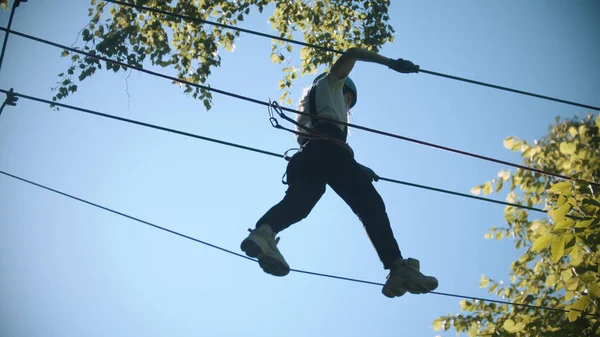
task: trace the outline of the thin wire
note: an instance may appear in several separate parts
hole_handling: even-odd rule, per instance
[[[15,0],[11,9],[9,20],[7,26],[7,30],[3,41],[1,53],[0,51],[0,69],[1,69],[5,53],[6,48],[8,41],[9,33],[15,13],[16,8],[18,7],[19,3],[20,0]]]
[[[268,107],[270,103],[263,101],[223,90],[194,83],[171,76],[148,70],[104,57],[96,55],[63,45],[12,30],[11,33],[19,36],[52,46],[84,55],[89,57],[136,70],[148,74],[195,87],[243,100]],[[573,178],[567,176],[508,162],[485,156],[432,143],[427,142],[391,133],[359,125],[339,121],[316,115],[315,118],[326,121],[330,121],[365,131],[390,137],[422,145],[487,161],[501,164],[565,180],[572,180]],[[284,107],[282,107],[282,110],[298,114],[310,116],[310,114],[300,111]],[[584,180],[580,181],[599,187],[600,183]],[[0,30],[8,31],[6,28],[0,27]]]
[[[243,145],[220,140],[199,135],[180,131],[147,123],[141,122],[96,111],[40,98],[19,93],[11,93],[16,97],[20,97],[41,103],[54,104],[61,107],[94,115],[123,122],[172,133],[184,136],[212,142],[227,146],[238,148],[258,153],[280,158],[285,158],[285,155],[280,155],[273,152]],[[547,213],[547,211],[540,209],[517,204],[500,201],[467,194],[419,184],[393,179],[383,177],[379,177],[380,180],[389,182],[448,194],[458,196],[499,204],[521,208],[543,213]],[[1,93],[9,93],[5,89],[0,89]]]
[[[3,111],[7,104],[8,104],[6,100],[5,100],[0,107],[0,116],[1,116]]]
[[[505,202],[487,198],[467,194],[433,187],[424,185],[417,184],[405,181],[392,179],[383,177],[381,177],[378,179],[385,181],[408,186],[419,188],[457,196],[490,202],[491,203],[502,204],[502,205],[525,209],[532,211],[543,213],[547,213],[547,211],[542,209],[527,206],[513,203]]]
[[[257,260],[205,241],[177,232],[138,218],[96,203],[88,201],[43,185],[0,170],[0,174],[7,176],[12,178],[41,188],[66,197],[109,212],[166,232],[210,247],[251,261],[257,262]],[[570,310],[510,302],[449,293],[433,291],[429,293],[442,296],[466,299],[478,300],[493,303],[504,304],[535,309],[562,312],[567,313],[571,311],[578,311],[589,316],[600,317],[600,315],[596,315],[584,312],[582,310],[572,309]],[[342,280],[353,282],[381,286],[385,285],[382,283],[369,281],[328,274],[320,273],[297,269],[290,269],[290,271],[310,275]]]
[[[186,20],[190,20],[200,23],[216,26],[237,31],[290,43],[334,53],[342,55],[348,55],[348,53],[330,48],[286,38],[270,34],[263,33],[256,31],[219,23],[176,13],[140,5],[131,4],[123,1],[113,0],[104,0],[107,2],[115,4],[139,9],[161,14],[172,16]],[[419,72],[474,84],[524,95],[566,104],[590,109],[600,111],[600,107],[593,106],[556,98],[496,85],[455,76],[427,70],[420,68]]]
[[[538,98],[552,101],[593,110],[600,111],[600,107],[593,106],[566,100],[557,98],[524,91],[502,86],[487,83],[483,82],[455,76],[432,71],[421,69],[420,68],[419,72],[447,78],[455,80],[469,83],[492,88],[525,95]]]
[[[180,233],[135,217],[98,204],[74,196],[26,179],[16,176],[0,170],[0,174],[2,174],[21,181],[61,195],[78,201],[98,208],[123,217],[130,219],[155,228],[205,245],[228,253],[240,257],[250,260],[257,261],[246,256],[210,243]]]
[[[31,100],[43,103],[54,104],[58,106],[94,115],[102,117],[142,126],[163,131],[177,134],[206,141],[217,143],[219,144],[255,152],[279,158],[283,158],[282,155],[272,152],[256,148],[234,143],[229,142],[199,135],[172,129],[129,119],[103,113],[83,108],[43,99],[18,93],[14,93],[14,96],[20,97]],[[0,88],[0,92],[7,93],[8,91]]]

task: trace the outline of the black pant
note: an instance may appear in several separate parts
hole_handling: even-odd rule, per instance
[[[348,150],[332,142],[324,140],[312,140],[299,152],[294,155],[288,164],[287,173],[289,187],[283,200],[273,207],[257,222],[257,226],[264,224],[270,225],[275,232],[281,231],[293,224],[307,217],[325,191],[327,184],[346,202],[362,222],[371,241],[384,267],[388,269],[392,262],[401,257],[401,253],[393,234],[383,200],[365,173],[352,156]]]

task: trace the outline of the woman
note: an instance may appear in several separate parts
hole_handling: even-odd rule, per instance
[[[357,89],[353,81],[348,77],[356,62],[363,61],[385,65],[396,71],[403,73],[418,72],[419,67],[402,59],[394,60],[360,48],[350,48],[336,61],[329,72],[319,75],[313,83],[313,87],[305,94],[300,104],[300,109],[322,118],[299,115],[297,131],[304,134],[296,137],[303,149],[292,157],[287,167],[288,189],[283,200],[274,206],[257,222],[256,227],[241,244],[241,249],[250,257],[258,258],[259,264],[265,272],[277,276],[286,276],[290,268],[277,247],[279,238],[275,238],[276,234],[307,216],[323,194],[327,184],[346,202],[361,221],[385,269],[391,270],[381,293],[388,297],[402,296],[407,292],[417,294],[429,292],[437,288],[438,282],[436,278],[423,275],[419,270],[419,260],[403,258],[393,234],[383,200],[371,182],[379,178],[373,171],[355,162],[353,151],[346,143],[347,127],[335,121],[347,123],[349,111],[357,103]],[[311,130],[312,136],[307,136],[306,130]]]

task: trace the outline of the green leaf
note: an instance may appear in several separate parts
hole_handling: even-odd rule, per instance
[[[558,222],[554,225],[554,229],[557,230],[561,229],[568,228],[572,227],[575,223],[575,222],[573,219],[569,218],[562,218],[564,219]]]
[[[497,182],[495,190],[497,193],[501,191],[503,187],[503,181],[504,181],[503,179],[499,179]]]
[[[65,57],[69,55],[70,54],[68,50],[63,50],[61,54],[61,57]]]
[[[489,283],[489,278],[484,275],[482,275],[480,281],[479,287],[481,288],[485,288]]]
[[[511,137],[513,136],[506,138],[503,143],[504,147],[508,149],[512,149],[513,145],[515,141],[515,137]]]
[[[490,182],[486,182],[483,187],[483,196],[491,194],[493,190],[492,183]]]
[[[444,318],[442,317],[438,317],[440,318],[436,318],[433,323],[433,330],[438,331],[442,329],[444,322]]]
[[[548,289],[549,288],[555,285],[556,281],[556,275],[552,274],[546,278],[545,285]]]
[[[561,142],[559,148],[561,153],[562,153],[566,155],[570,155],[575,153],[577,147],[575,143],[573,143]]]
[[[588,285],[588,292],[591,297],[595,299],[596,299],[600,298],[600,286],[597,284],[599,283],[592,283]]]
[[[498,177],[507,182],[510,177],[510,173],[511,172],[502,170],[498,173]]]
[[[565,203],[564,205],[557,209],[555,209],[551,211],[551,215],[555,223],[558,223],[565,219],[566,215],[570,210],[571,209],[571,205]]]
[[[279,58],[277,54],[273,53],[271,53],[270,57],[272,62],[275,63],[279,63]]]
[[[517,331],[515,323],[512,319],[508,319],[504,322],[503,327],[507,332],[513,333]]]
[[[575,228],[585,228],[590,226],[594,220],[595,219],[588,219],[590,220],[585,220],[577,221],[576,225],[575,223]]]
[[[564,254],[565,237],[563,236],[558,236],[552,243],[551,249],[552,259],[553,262],[556,263],[561,259]]]
[[[590,301],[589,297],[588,296],[584,296],[580,298],[568,308],[570,311],[568,315],[568,320],[571,322],[575,321],[587,307],[589,305]]]
[[[576,137],[578,133],[577,128],[573,126],[572,126],[570,127],[569,127],[568,131],[571,136],[572,137]]]
[[[549,235],[544,235],[537,238],[534,243],[532,249],[535,251],[540,251],[546,248],[551,244],[554,239],[554,235],[548,234]]]
[[[471,189],[471,193],[475,195],[479,195],[481,192],[482,189],[480,184],[479,186],[477,186]]]
[[[596,276],[594,272],[592,271],[587,271],[580,275],[580,279],[585,283],[588,284],[596,281]]]
[[[557,194],[561,194],[567,191],[570,191],[572,185],[571,182],[566,181],[564,182],[560,182],[553,185],[547,191],[547,192]]]
[[[518,151],[522,150],[523,143],[521,141],[517,140],[513,143],[513,144],[511,148],[512,151]]]
[[[505,220],[509,223],[515,222],[517,219],[517,218],[514,212],[514,208],[510,207],[506,207],[504,212],[504,216]]]

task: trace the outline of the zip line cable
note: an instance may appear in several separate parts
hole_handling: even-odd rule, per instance
[[[166,228],[124,213],[99,204],[88,201],[43,185],[0,170],[0,174],[7,176],[12,178],[38,187],[80,202],[106,211],[129,219],[154,228],[207,246],[251,261],[257,262],[257,260],[216,245]],[[521,307],[525,307],[530,309],[551,311],[567,313],[571,311],[576,311],[581,312],[584,316],[600,317],[600,315],[591,314],[577,309],[570,309],[570,310],[541,306],[497,300],[449,293],[433,291],[429,293],[442,296],[482,301],[492,303],[503,304]],[[369,281],[328,274],[314,272],[298,269],[289,269],[293,272],[310,275],[359,283],[381,286],[385,285],[382,283]]]
[[[326,47],[299,41],[278,36],[259,32],[252,30],[215,22],[167,11],[141,5],[137,5],[117,0],[103,0],[106,2],[124,6],[131,7],[156,13],[175,17],[186,20],[194,21],[199,23],[211,25],[246,33],[253,35],[270,38],[281,41],[334,53],[342,55],[349,55],[345,52]],[[419,72],[450,79],[478,85],[515,93],[571,105],[590,109],[600,111],[600,107],[583,104],[575,102],[515,89],[473,80],[465,78],[422,69],[419,69]]]
[[[7,102],[11,96],[16,101],[19,97],[41,103],[52,104],[72,110],[78,111],[97,116],[132,124],[185,136],[241,149],[279,158],[286,158],[285,156],[269,151],[243,145],[194,134],[151,124],[116,116],[62,103],[55,102],[48,100],[19,93],[12,92],[12,89],[8,91],[0,88],[0,92],[7,94]],[[520,208],[542,213],[548,213],[545,210],[528,206],[491,199],[439,188],[393,179],[383,177],[379,177],[380,180],[392,183],[433,191],[462,197],[498,204]]]
[[[282,110],[298,114],[314,117],[321,120],[330,121],[365,131],[390,137],[434,148],[500,164],[566,180],[573,180],[574,178],[563,175],[521,165],[469,152],[415,139],[383,131],[363,126],[334,120],[320,116],[314,116],[308,113],[284,107],[282,107]],[[227,91],[194,83],[174,77],[131,65],[87,52],[53,42],[16,31],[10,30],[12,34],[45,44],[49,45],[93,58],[148,74],[195,87],[265,106],[269,106],[268,102],[263,101]],[[595,182],[580,180],[581,181],[595,186],[600,187],[600,184]],[[0,26],[0,30],[8,32],[6,28]]]

